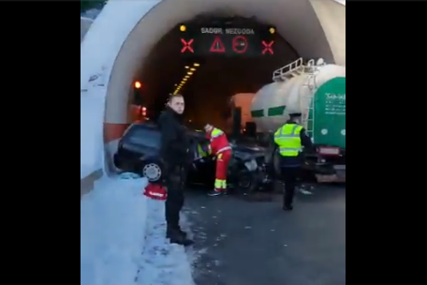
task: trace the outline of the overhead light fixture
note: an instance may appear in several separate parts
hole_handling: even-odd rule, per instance
[[[179,84],[174,84],[174,86],[177,86]]]
[[[183,81],[184,82],[188,80],[187,78],[183,78],[182,82]]]
[[[196,68],[192,68],[189,70],[193,71],[196,71]]]
[[[196,67],[200,66],[200,64],[198,63],[194,63],[195,68]]]
[[[188,69],[189,67],[190,66],[185,66],[185,69]]]
[[[187,74],[184,78],[188,79],[190,76],[188,75]]]
[[[180,30],[181,32],[185,32],[186,30],[186,26],[184,25],[180,25]]]
[[[188,75],[192,75],[194,73],[192,72],[187,72]]]

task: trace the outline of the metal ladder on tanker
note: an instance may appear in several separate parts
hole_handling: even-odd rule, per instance
[[[309,136],[313,138],[314,130],[314,101],[313,99],[316,86],[315,78],[318,70],[317,69],[314,60],[312,59],[308,61],[307,65],[302,64],[304,59],[300,58],[281,68],[274,71],[272,79],[276,82],[285,82],[290,79],[303,74],[308,70],[308,77],[303,86],[308,88],[309,92],[303,95],[300,101],[300,109],[303,115],[301,124],[304,126]],[[309,117],[311,111],[312,116],[310,119]]]
[[[318,71],[317,67],[313,59],[308,61],[308,62],[305,68],[308,72],[308,76],[306,80],[303,85],[306,88],[308,88],[308,92],[303,94],[300,100],[300,107],[302,111],[303,116],[302,117],[302,124],[305,128],[308,135],[314,140],[314,119],[315,115],[314,102],[314,95],[316,88],[317,90],[316,77]]]
[[[273,73],[272,80],[276,82],[280,81],[281,82],[286,81],[294,77],[301,75],[304,71],[305,68],[303,64],[303,60],[304,59],[300,58],[293,62],[274,71]]]

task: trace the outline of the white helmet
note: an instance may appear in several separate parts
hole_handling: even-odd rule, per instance
[[[204,126],[204,130],[207,132],[210,131],[213,127],[211,124],[207,124]]]

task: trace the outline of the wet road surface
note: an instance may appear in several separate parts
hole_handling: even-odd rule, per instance
[[[234,196],[208,197],[201,191],[188,191],[185,212],[194,235],[195,245],[190,250],[200,255],[194,262],[195,271],[193,276],[197,285],[345,285],[345,189],[341,187],[323,187],[315,190],[313,195],[298,194],[293,212],[285,212],[281,210],[281,196],[274,196],[271,202],[252,202]]]

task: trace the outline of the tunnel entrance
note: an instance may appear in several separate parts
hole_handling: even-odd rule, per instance
[[[255,16],[250,18],[237,16],[228,17],[216,14],[197,16],[188,21],[178,24],[161,38],[153,47],[134,77],[135,82],[141,82],[141,88],[134,88],[132,102],[143,106],[146,119],[154,121],[163,108],[168,96],[179,93],[184,96],[186,104],[185,118],[188,124],[198,129],[208,122],[228,131],[231,127],[231,109],[230,98],[236,94],[246,93],[250,96],[259,90],[262,86],[271,82],[272,71],[297,59],[299,55],[291,45],[276,30],[274,23],[267,23],[259,21]],[[133,106],[131,110],[133,118],[140,118],[142,114],[141,109]],[[241,107],[249,109],[249,105]]]
[[[164,1],[109,1],[92,26],[81,45],[81,83],[82,95],[105,99],[104,112],[103,137],[108,161],[116,149],[118,140],[129,125],[134,119],[135,109],[132,105],[134,97],[134,83],[139,80],[142,85],[141,92],[148,119],[155,115],[163,106],[168,95],[175,92],[181,81],[186,69],[194,68],[195,63],[200,64],[194,74],[178,92],[183,94],[187,102],[186,113],[188,121],[197,119],[198,123],[208,121],[214,124],[225,123],[229,112],[221,110],[217,105],[228,105],[229,97],[236,93],[251,94],[270,81],[272,71],[294,60],[300,56],[304,58],[322,58],[331,63],[345,62],[345,41],[329,41],[330,38],[345,39],[345,9],[334,1],[288,0],[281,1],[267,0],[260,2],[256,0],[235,1],[183,0],[178,1],[166,0]],[[190,22],[195,19],[194,15],[221,17],[239,17],[256,24],[276,26],[276,41],[274,45],[274,55],[268,58],[217,56],[183,57],[178,53],[182,48],[182,41],[170,42],[173,37],[177,38],[177,24]],[[90,78],[98,78],[93,83]]]

